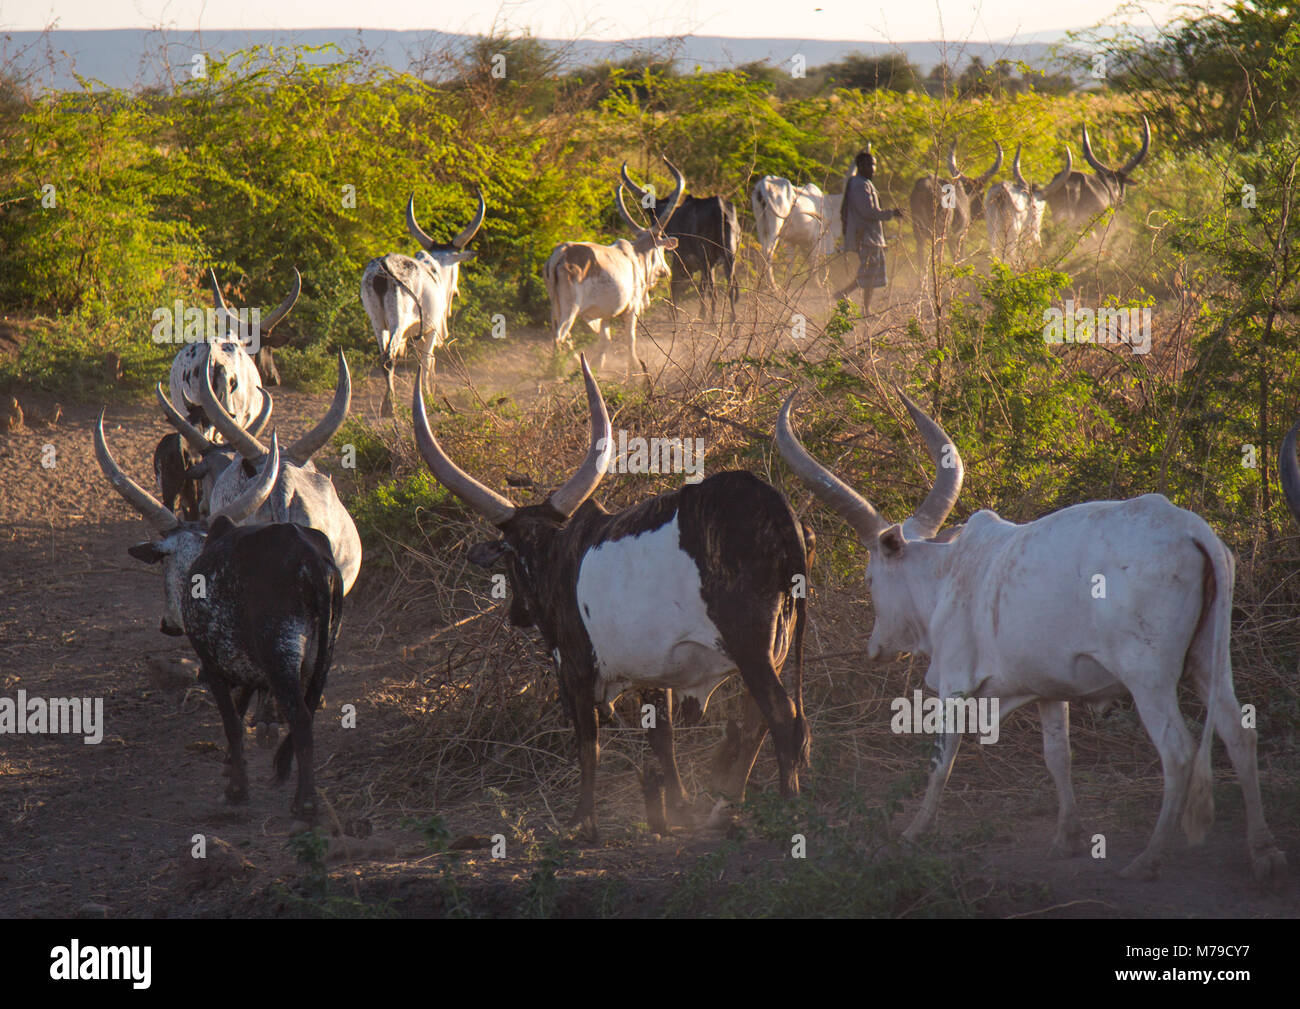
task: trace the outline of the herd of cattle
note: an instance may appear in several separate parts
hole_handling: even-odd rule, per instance
[[[943,699],[998,698],[1001,715],[1035,701],[1042,721],[1045,758],[1060,799],[1054,851],[1073,856],[1088,847],[1070,781],[1069,702],[1100,706],[1129,693],[1161,757],[1165,790],[1153,836],[1124,875],[1151,876],[1179,824],[1197,841],[1212,822],[1211,742],[1219,733],[1244,791],[1250,857],[1257,877],[1274,877],[1286,866],[1262,813],[1253,728],[1244,727],[1228,657],[1235,561],[1205,521],[1158,495],[1076,505],[1020,526],[985,510],[945,529],[964,482],[963,460],[942,427],[899,392],[937,470],[933,486],[913,515],[896,525],[805,450],[790,421],[797,390],[788,396],[774,424],[775,449],[816,498],[849,522],[871,554],[866,576],[876,616],[867,651],[873,661],[907,652],[930,658],[926,682]],[[572,823],[595,840],[599,713],[631,689],[657,709],[646,736],[659,767],[644,774],[650,824],[667,831],[666,806],[681,814],[690,803],[674,762],[673,725],[699,722],[717,685],[738,672],[748,692],[743,727],[730,722],[714,762],[714,786],[740,801],[763,740],[772,734],[782,795],[795,796],[812,747],[801,669],[814,538],[780,492],[748,471],[722,472],[612,514],[591,498],[610,465],[614,442],[605,402],[585,357],[580,358],[591,425],[589,450],[574,474],[540,503],[521,507],[456,466],[431,429],[424,398],[462,263],[486,213],[481,194],[477,216],[450,243],[436,243],[419,227],[410,201],[406,222],[422,248],[414,257],[387,255],[365,265],[361,296],[374,325],[391,400],[394,363],[412,332],[425,341],[411,400],[415,444],[437,481],[496,528],[496,536],[469,549],[471,563],[506,568],[512,625],[534,628],[552,659],[564,712],[576,731],[581,794]],[[316,814],[311,730],[339,631],[343,600],[355,583],[363,560],[357,528],[329,478],[311,460],[333,437],[349,412],[352,377],[341,352],[333,404],[317,425],[288,446],[262,440],[271,417],[270,356],[254,361],[213,276],[214,297],[227,337],[181,350],[159,403],[172,428],[155,453],[156,496],[125,475],[106,444],[102,412],[93,436],[99,466],[119,494],[146,519],[154,535],[129,553],[164,569],[164,633],[189,636],[223,720],[228,743],[228,800],[246,799],[245,717],[255,694],[260,737],[283,721],[289,729],[273,760],[279,781],[298,763],[294,814],[310,821]],[[684,202],[685,178],[670,164],[676,188],[664,201],[622,172],[615,203],[636,237],[609,245],[562,242],[545,265],[558,341],[579,317],[608,336],[609,319],[645,312],[654,282],[670,272],[663,254],[677,249],[680,270],[735,271],[735,209],[718,197]],[[1066,197],[1081,215],[1117,198],[1150,142],[1117,173],[1097,163],[1084,132],[1084,151],[1099,175],[1079,181],[1069,168],[1042,189],[1017,179],[981,193],[1003,160],[974,180],[949,167],[961,195],[947,220],[927,219],[932,239],[965,227],[981,205],[987,215]],[[764,245],[787,231],[815,192],[790,193],[769,176],[756,189]],[[949,725],[939,735],[927,793],[904,837],[915,838],[931,826],[962,736]],[[1286,497],[1300,522],[1299,422],[1283,444],[1281,470]],[[1187,673],[1208,710],[1198,747],[1178,709],[1178,684]],[[652,215],[647,227],[638,226],[622,199],[626,187]],[[297,296],[298,283],[267,324],[282,320]],[[795,667],[791,691],[778,679],[788,657]]]

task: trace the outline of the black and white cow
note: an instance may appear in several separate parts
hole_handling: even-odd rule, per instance
[[[232,312],[226,305],[214,271],[210,271],[209,278],[221,338],[188,344],[178,352],[172,363],[169,379],[170,400],[174,407],[207,438],[213,438],[213,427],[205,415],[200,402],[200,393],[206,371],[211,369],[213,386],[224,409],[243,427],[248,427],[263,409],[261,365],[263,349],[272,375],[270,384],[278,384],[279,377],[269,356],[269,338],[274,327],[285,318],[296,302],[301,290],[301,277],[295,268],[295,287],[279,306],[263,319],[259,312],[256,321],[245,313]],[[249,346],[257,347],[258,362],[247,352]]]
[[[210,440],[174,408],[160,384],[156,387],[156,395],[166,417],[176,431],[161,438],[155,450],[154,459],[155,479],[160,498],[169,510],[175,510],[179,501],[181,518],[193,521],[208,512],[209,499],[215,479],[237,455],[234,446]],[[269,393],[262,389],[262,409],[247,430],[254,437],[259,437],[269,421],[273,403]]]
[[[780,493],[748,472],[723,472],[613,514],[589,499],[608,466],[612,449],[608,412],[584,356],[582,362],[592,426],[591,448],[578,472],[540,504],[519,508],[457,467],[433,437],[418,384],[412,403],[417,446],[438,481],[500,529],[500,537],[472,547],[468,559],[484,567],[505,560],[512,595],[510,621],[517,627],[536,627],[554,662],[563,706],[576,731],[581,773],[581,796],[573,821],[592,840],[596,838],[595,772],[599,749],[597,707],[608,709],[627,688],[664,694],[648,741],[663,771],[669,805],[679,810],[688,804],[674,761],[670,694],[677,693],[686,720],[699,720],[715,687],[738,671],[750,693],[744,735],[732,725],[714,770],[730,797],[741,800],[755,759],[769,728],[773,734],[783,796],[799,793],[798,769],[807,764],[810,736],[802,701],[802,647],[806,600],[799,589],[807,583],[813,544]],[[777,678],[791,648],[796,667],[793,702]]]
[[[447,342],[453,300],[458,294],[459,265],[476,257],[476,251],[466,248],[481,227],[486,215],[484,196],[479,191],[477,212],[468,225],[448,243],[435,242],[417,223],[413,193],[408,199],[406,222],[408,230],[422,248],[413,257],[391,253],[371,260],[365,265],[361,286],[361,300],[371,322],[387,384],[387,390],[381,406],[381,415],[391,415],[395,361],[403,356],[409,339],[420,341],[419,360],[431,377],[435,366],[435,351]]]
[[[272,693],[291,729],[274,756],[276,779],[286,781],[294,758],[298,763],[298,782],[291,812],[308,821],[315,819],[312,720],[324,688],[342,616],[343,584],[326,538],[318,531],[289,523],[237,525],[254,514],[275,488],[279,469],[279,443],[273,437],[269,461],[240,497],[201,523],[183,522],[122,471],[106,447],[102,411],[93,436],[99,467],[117,491],[151,526],[157,539],[128,548],[135,559],[163,565],[166,612],[163,631],[188,636],[201,663],[200,677],[208,686],[220,711],[227,740],[230,776],[225,795],[233,804],[247,800],[248,781],[242,750],[244,733],[243,709],[253,692]],[[232,688],[241,692],[238,704],[231,697]]]
[[[702,301],[707,294],[711,314],[716,315],[716,286],[713,269],[720,265],[728,286],[728,298],[733,314],[738,295],[735,273],[736,258],[740,233],[735,205],[721,196],[698,197],[685,195],[673,211],[668,201],[658,199],[655,193],[638,185],[629,178],[626,160],[621,169],[622,180],[643,208],[650,211],[656,221],[662,221],[665,215],[669,215],[663,229],[665,235],[677,238],[677,245],[670,258],[670,299],[674,309],[679,306],[686,287],[694,282],[695,273],[700,275],[699,292]]]

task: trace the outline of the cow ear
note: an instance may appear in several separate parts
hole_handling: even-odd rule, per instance
[[[161,562],[167,554],[151,542],[144,542],[128,547],[128,554],[138,560],[151,564]]]
[[[662,247],[666,250],[672,250],[678,248],[678,239],[675,237],[669,237],[662,241]]]
[[[498,561],[505,551],[505,540],[492,540],[474,544],[469,550],[467,556],[471,563],[483,567],[490,567]]]
[[[456,261],[459,263],[467,262],[473,259],[477,256],[477,250],[460,250],[456,256]]]
[[[207,531],[207,538],[209,542],[214,541],[223,536],[235,527],[235,523],[226,515],[219,515],[216,519],[212,521]]]
[[[903,551],[905,542],[901,526],[896,524],[881,532],[878,538],[878,544],[884,556],[890,558],[897,557]]]

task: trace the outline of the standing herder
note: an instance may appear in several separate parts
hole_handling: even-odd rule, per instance
[[[883,222],[903,217],[901,209],[881,209],[877,192],[871,180],[874,174],[875,160],[869,149],[860,152],[855,159],[857,173],[848,179],[841,208],[845,250],[856,250],[859,257],[859,266],[853,282],[836,295],[836,300],[847,297],[858,287],[863,288],[863,313],[868,315],[874,289],[886,287],[885,246]]]

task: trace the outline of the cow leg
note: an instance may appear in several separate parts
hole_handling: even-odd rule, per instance
[[[425,383],[422,391],[431,396],[435,390],[436,379],[435,342],[435,334],[431,333],[421,347],[420,358],[424,365]]]
[[[636,348],[636,340],[639,315],[629,312],[627,329],[628,335],[628,357],[627,378],[632,379],[637,372],[638,362]]]
[[[1194,650],[1190,657],[1194,680],[1199,696],[1213,714],[1214,728],[1223,740],[1241,787],[1246,811],[1248,848],[1256,878],[1262,881],[1280,875],[1286,868],[1285,856],[1277,846],[1265,820],[1260,793],[1256,754],[1257,732],[1241,725],[1241,708],[1234,692],[1230,674],[1219,678],[1215,689],[1209,663],[1201,660]]]
[[[1044,759],[1056,786],[1059,801],[1057,828],[1050,852],[1054,857],[1067,858],[1085,853],[1088,849],[1088,838],[1078,817],[1071,779],[1071,758],[1069,742],[1069,707],[1067,702],[1040,700],[1037,705],[1042,725]]]
[[[905,841],[914,842],[930,830],[935,820],[939,802],[951,772],[962,738],[961,733],[943,733],[935,739],[935,753],[931,759],[931,773],[921,807],[909,826],[901,835]]]
[[[228,744],[229,780],[225,790],[226,799],[233,804],[241,803],[247,800],[248,782],[242,751],[245,729],[242,717],[236,711],[229,688],[216,671],[205,663],[201,671],[201,678],[207,683],[221,716]]]
[[[1163,851],[1175,834],[1187,795],[1193,763],[1194,742],[1178,709],[1175,682],[1171,676],[1167,689],[1158,693],[1135,689],[1133,696],[1141,719],[1161,757],[1164,782],[1162,803],[1154,831],[1146,849],[1120,873],[1122,877],[1132,879],[1152,879],[1157,875]]]
[[[304,699],[301,680],[310,674],[306,656],[285,663],[273,676],[274,694],[289,723],[289,733],[277,752],[274,762],[277,782],[281,783],[287,779],[290,768],[290,752],[298,764],[297,788],[291,808],[293,815],[309,823],[316,821],[317,807],[314,779],[313,738],[312,728],[313,712]]]
[[[768,734],[768,725],[752,696],[747,695],[744,702],[744,713],[741,726],[729,719],[726,725],[724,739],[715,752],[713,759],[713,780],[715,789],[738,802],[744,802],[748,781],[760,750]]]
[[[395,396],[394,376],[395,362],[390,360],[387,364],[383,365],[386,383],[386,391],[380,409],[381,417],[393,417],[393,403]]]
[[[599,757],[599,725],[592,686],[579,686],[575,692],[573,707],[573,717],[580,769],[580,800],[568,827],[579,827],[582,836],[591,844],[598,844],[599,838],[595,808],[595,783],[596,769]]]
[[[690,803],[681,780],[675,758],[675,749],[673,735],[673,696],[671,690],[647,690],[642,692],[642,703],[654,705],[654,724],[647,728],[647,741],[662,770],[668,806],[674,812],[680,812],[689,807]]]
[[[798,796],[799,792],[798,769],[806,749],[808,730],[806,720],[797,716],[794,704],[780,683],[776,669],[764,645],[750,639],[732,651],[749,692],[772,734],[778,762],[781,794],[786,797]],[[753,761],[751,757],[748,766],[737,770],[741,798]],[[743,739],[739,755],[742,765],[746,754]],[[728,640],[729,651],[733,643]]]
[[[557,353],[561,352],[570,339],[571,331],[578,318],[579,307],[576,300],[567,313],[559,317],[554,332],[554,340]]]

